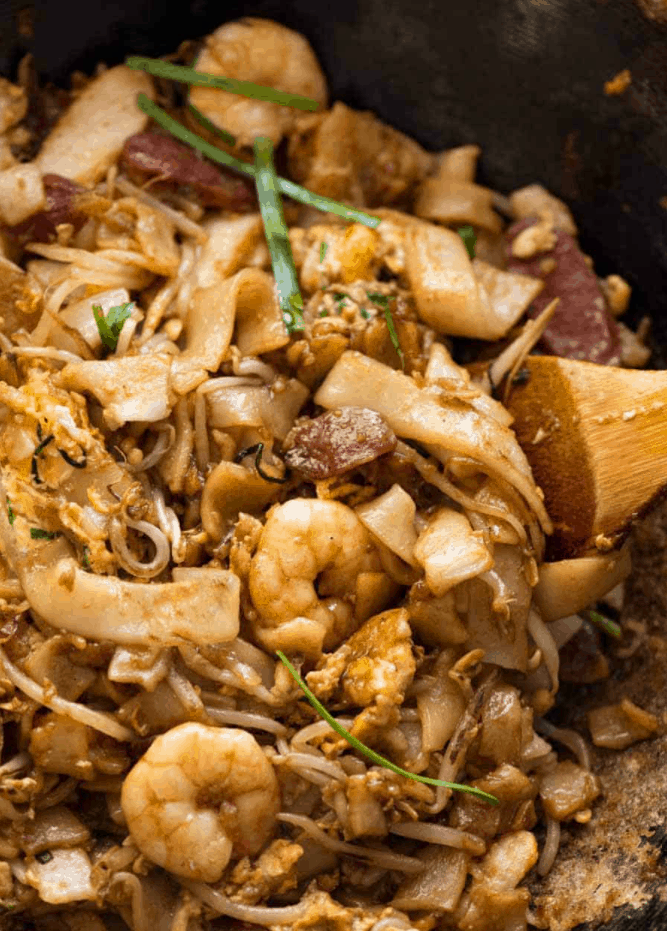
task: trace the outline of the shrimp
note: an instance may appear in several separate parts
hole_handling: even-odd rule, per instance
[[[255,638],[268,650],[285,649],[318,654],[323,648],[332,650],[367,617],[368,598],[359,595],[371,573],[380,581],[385,578],[381,572],[380,556],[369,534],[353,510],[338,501],[298,498],[276,507],[271,511],[260,537],[257,551],[252,559],[249,575],[250,595],[258,616],[253,622]],[[369,613],[380,610],[376,601]]]
[[[273,831],[281,802],[279,786],[273,767],[253,736],[242,730],[186,722],[157,737],[144,755],[128,774],[122,786],[121,805],[131,836],[144,856],[169,871],[192,880],[207,882],[218,882],[230,860],[258,853]]]

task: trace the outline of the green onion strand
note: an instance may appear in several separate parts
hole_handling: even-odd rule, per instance
[[[405,361],[396,330],[392,314],[389,308],[389,300],[394,299],[393,296],[389,296],[376,292],[367,292],[367,297],[377,306],[382,309],[386,322],[392,344],[398,355],[400,360],[402,369],[405,370]]]
[[[254,142],[255,168],[255,181],[267,244],[271,258],[283,319],[289,333],[305,329],[302,314],[303,303],[282,206],[273,159],[273,145],[268,137],[257,137]]]
[[[593,610],[589,610],[582,613],[584,617],[607,634],[619,640],[622,636],[622,629],[620,625],[614,621]]]
[[[157,77],[176,81],[190,85],[216,88],[247,97],[311,112],[317,110],[319,106],[317,101],[302,95],[287,92],[245,81],[198,71],[194,68],[170,63],[163,60],[139,56],[131,56],[126,59],[125,65],[135,70],[140,70]]]
[[[472,225],[464,225],[456,230],[463,241],[467,251],[471,260],[475,258],[476,234]]]
[[[178,139],[194,148],[213,161],[254,180],[255,165],[244,162],[211,144],[180,123],[141,92],[137,98],[137,105],[148,116]],[[281,194],[301,203],[327,213],[333,213],[351,222],[357,222],[374,229],[381,223],[379,218],[310,191],[293,182],[278,176],[277,183]]]
[[[412,773],[398,766],[368,747],[347,731],[327,710],[319,701],[309,688],[283,652],[278,650],[277,654],[303,692],[308,701],[323,719],[331,726],[333,730],[346,740],[352,747],[375,763],[401,776],[426,784],[468,793],[483,799],[495,805],[499,804],[499,800],[494,796],[478,788],[462,784],[448,782],[441,780]]]

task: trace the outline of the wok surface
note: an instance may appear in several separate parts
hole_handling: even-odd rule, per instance
[[[473,141],[482,145],[481,181],[504,192],[537,179],[568,202],[580,227],[583,248],[593,256],[599,273],[619,272],[634,286],[630,324],[649,312],[653,319],[654,365],[667,364],[667,199],[667,142],[667,3],[662,0],[427,0],[342,0],[327,6],[307,0],[233,0],[223,5],[203,0],[175,3],[152,0],[117,0],[100,4],[75,0],[39,0],[34,9],[34,39],[19,34],[19,15],[27,0],[0,0],[0,74],[12,75],[21,55],[32,50],[41,78],[65,85],[74,68],[90,72],[98,61],[119,63],[126,53],[161,54],[176,48],[182,39],[201,37],[224,21],[248,14],[275,18],[309,37],[329,79],[332,98],[373,112],[433,150]],[[544,884],[534,886],[538,910],[550,915],[554,931],[614,913],[604,927],[610,931],[667,929],[667,884],[665,880],[667,751],[664,737],[623,753],[598,755],[607,795],[595,816],[605,832],[567,831],[560,865]],[[663,509],[635,537],[638,570],[631,583],[627,617],[648,619],[652,634],[666,633],[667,598],[667,510]],[[650,703],[665,687],[667,655],[655,650],[614,666],[611,681],[595,692],[590,687],[570,696],[572,704],[603,703],[605,693],[627,695],[658,713],[666,712],[667,702]],[[605,97],[602,84],[625,67],[632,71],[632,84],[621,97]],[[596,890],[595,869],[602,871]],[[582,907],[570,904],[578,894]]]

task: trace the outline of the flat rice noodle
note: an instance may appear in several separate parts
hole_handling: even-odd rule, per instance
[[[430,398],[426,389],[420,389],[411,378],[357,352],[347,350],[334,366],[315,396],[315,402],[328,409],[346,406],[364,406],[382,415],[397,435],[426,444],[443,463],[452,453],[475,459],[486,473],[509,482],[522,495],[537,516],[545,532],[551,532],[551,523],[533,480],[527,460],[513,433],[495,420],[481,415],[466,404],[454,401],[449,405]]]
[[[467,370],[457,365],[444,345],[436,342],[432,345],[427,366],[424,377],[427,383],[441,383],[448,380],[472,392],[478,390],[479,394],[470,398],[469,402],[479,413],[492,417],[505,426],[510,426],[514,418],[506,408],[476,385],[472,384],[470,374]]]
[[[416,910],[432,912],[452,912],[457,906],[465,885],[470,857],[463,851],[442,846],[430,845],[416,856],[426,865],[423,871],[406,879],[398,889],[391,904],[395,908],[405,911]]]
[[[494,563],[493,556],[484,543],[482,534],[474,531],[465,515],[448,508],[439,510],[428,526],[420,535],[414,548],[414,558],[424,569],[426,577],[426,584],[433,594],[438,597],[442,596],[461,582],[479,575],[492,567]]]
[[[414,296],[418,314],[423,321],[441,334],[491,340],[496,340],[506,335],[511,326],[506,314],[500,313],[493,306],[485,287],[476,278],[468,253],[461,237],[449,229],[425,223],[406,227],[404,232],[405,250],[405,273]]]
[[[259,513],[278,496],[280,486],[264,480],[255,469],[250,470],[241,465],[223,460],[213,470],[206,479],[201,502],[201,517],[204,528],[213,541],[219,542],[225,533],[242,512],[252,514]]]
[[[466,649],[484,649],[484,661],[511,669],[526,670],[528,648],[527,623],[532,591],[523,572],[523,557],[519,547],[502,544],[494,546],[494,570],[509,591],[509,620],[502,624],[500,617],[494,615],[493,608],[494,592],[482,578],[474,578],[465,584],[468,600],[466,623],[469,634]]]
[[[539,279],[527,275],[504,271],[475,257],[472,264],[474,274],[479,284],[486,289],[495,318],[505,327],[505,333],[516,325],[534,299],[544,287],[544,283]]]
[[[46,198],[42,175],[38,167],[34,163],[18,164],[0,172],[0,222],[8,226],[14,226],[21,223],[46,206]]]
[[[630,551],[627,545],[619,551],[606,554],[599,554],[541,564],[539,571],[539,581],[534,590],[534,601],[546,623],[575,614],[594,603],[630,575],[631,567]]]
[[[198,287],[208,287],[233,275],[248,264],[248,260],[263,239],[263,223],[259,213],[242,216],[214,216],[206,220],[201,224],[208,237],[192,272],[192,280]]]
[[[127,356],[118,359],[96,360],[67,364],[61,373],[61,383],[66,389],[92,393],[104,409],[104,418],[111,429],[116,429],[128,422],[155,422],[163,419],[169,415],[172,405],[170,382],[171,356],[153,354],[149,355]]]
[[[91,185],[100,180],[117,160],[127,139],[145,128],[149,118],[136,105],[137,94],[143,93],[153,100],[155,95],[152,79],[147,74],[120,65],[110,69],[88,84],[59,120],[43,144],[35,162],[42,174],[56,174],[85,185]]]
[[[502,232],[502,221],[492,208],[494,195],[492,190],[476,184],[471,181],[457,179],[441,171],[437,177],[425,179],[417,190],[414,207],[415,214],[422,218],[447,224],[471,224],[496,234]]]
[[[194,389],[205,380],[207,372],[215,372],[220,366],[229,348],[236,320],[255,313],[257,308],[275,302],[275,287],[270,276],[258,269],[244,269],[225,281],[219,281],[208,286],[195,288],[192,293],[185,328],[185,349],[174,361],[172,369],[172,385],[178,394],[183,395]]]
[[[22,863],[15,873],[20,881],[36,889],[42,902],[59,905],[68,903],[95,899],[95,894],[91,881],[91,864],[87,853],[81,848],[67,849],[57,848],[51,852],[51,857],[46,863],[34,860],[26,870]]]
[[[62,538],[38,542],[31,539],[28,522],[18,513],[12,526],[3,507],[0,511],[0,542],[7,559],[20,579],[25,596],[32,610],[54,627],[95,640],[105,640],[125,644],[170,646],[185,643],[204,644],[230,641],[238,635],[240,587],[239,578],[230,571],[210,568],[196,569],[174,568],[172,583],[144,583],[124,581],[114,577],[98,575],[85,571],[73,557],[70,546]]]
[[[356,513],[366,528],[388,548],[409,565],[416,567],[418,563],[413,552],[417,541],[417,534],[414,527],[416,507],[412,498],[398,484],[394,484],[391,489],[384,494],[356,508]]]

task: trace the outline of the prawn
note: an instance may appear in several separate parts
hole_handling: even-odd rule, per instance
[[[366,573],[374,573],[382,580],[380,556],[369,534],[353,510],[340,502],[328,500],[296,498],[274,508],[270,513],[259,540],[257,551],[252,558],[249,575],[250,595],[258,616],[253,623],[256,639],[268,650],[284,649],[312,653],[334,648],[366,618],[355,613],[360,577]]]
[[[148,750],[127,775],[121,791],[121,806],[131,836],[144,856],[171,872],[196,881],[217,882],[230,860],[255,854],[264,846],[274,829],[281,801],[278,782],[272,766],[254,737],[245,731],[190,722],[175,727],[155,739]]]

